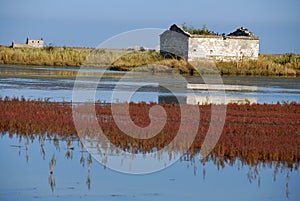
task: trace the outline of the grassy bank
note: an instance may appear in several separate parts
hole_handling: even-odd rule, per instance
[[[223,62],[221,61],[215,63],[221,73],[227,75],[261,75],[265,76],[269,75],[284,76],[293,76],[300,75],[300,55],[290,54],[284,54],[280,55],[260,55],[257,61],[249,60],[243,60],[231,62]]]
[[[119,58],[111,64],[111,69],[116,70],[126,70],[124,71],[133,70],[139,71],[156,72],[166,72],[171,71],[171,69],[181,74],[190,74],[193,69],[192,65],[183,59],[169,58],[165,58],[155,51],[146,51],[142,52],[131,52]]]
[[[18,48],[0,47],[0,64],[7,64],[30,65],[34,65],[57,66],[79,66],[83,64],[87,56],[93,50],[89,49],[72,48],[64,47],[60,48],[54,47],[49,47],[41,49],[27,48]]]
[[[62,47],[64,48],[53,47],[49,47],[41,49],[16,49],[5,47],[0,47],[0,64],[36,65],[57,66],[80,66],[84,64],[94,66],[109,66],[111,70],[129,71],[134,69],[138,71],[142,71],[161,72],[170,71],[170,68],[182,74],[197,74],[193,68],[191,63],[189,63],[183,59],[169,58],[165,58],[155,51],[134,51],[94,49],[74,48]],[[212,63],[203,64],[208,67],[202,73],[208,72],[210,66],[216,66],[222,75],[256,75],[287,76],[293,76],[300,75],[300,55],[290,54],[283,54],[281,55],[260,55],[257,61],[243,59],[239,61],[226,62],[222,61],[216,61]]]

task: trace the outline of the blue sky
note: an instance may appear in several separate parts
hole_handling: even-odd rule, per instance
[[[171,1],[165,0],[154,0],[150,1],[142,0],[112,0],[108,1],[94,0],[54,0],[48,1],[28,0],[24,1],[20,0],[1,0],[0,7],[0,45],[10,45],[12,41],[19,42],[25,42],[26,37],[37,38],[43,37],[47,45],[51,43],[58,46],[76,46],[95,47],[102,42],[115,35],[129,30],[147,28],[158,28],[167,29],[171,24],[176,23],[180,25],[185,22],[190,25],[201,27],[205,23],[208,28],[220,33],[229,33],[241,26],[246,27],[255,33],[261,40],[261,45],[260,49],[261,53],[300,53],[300,0],[280,0],[254,0],[250,1],[234,0],[229,0],[225,1],[219,0],[210,1],[188,0],[183,1],[175,0]]]

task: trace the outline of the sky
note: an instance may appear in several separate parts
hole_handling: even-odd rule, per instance
[[[242,26],[247,28],[260,38],[260,52],[273,54],[280,53],[300,53],[300,0],[253,0],[249,1],[237,0],[229,0],[225,1],[221,0],[208,1],[194,0],[175,0],[171,1],[167,0],[112,0],[108,1],[96,0],[53,0],[49,1],[33,0],[1,0],[0,5],[0,45],[10,45],[12,41],[19,43],[24,43],[27,37],[34,39],[44,38],[46,45],[65,46],[96,47],[101,43],[110,38],[118,34],[136,29],[151,28],[167,29],[174,23],[181,25],[184,23],[197,27],[201,27],[205,24],[207,28],[216,32],[229,34]]]

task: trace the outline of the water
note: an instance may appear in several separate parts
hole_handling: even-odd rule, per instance
[[[55,146],[54,141],[46,138],[42,148],[38,138],[31,140],[23,137],[21,143],[17,137],[9,138],[7,134],[1,137],[0,144],[1,150],[0,159],[2,162],[0,175],[1,179],[0,186],[0,200],[122,200],[197,200],[201,199],[208,200],[298,200],[300,195],[298,190],[300,175],[299,171],[291,171],[288,169],[284,169],[275,174],[274,167],[259,167],[259,174],[260,180],[248,177],[249,171],[249,166],[245,165],[243,166],[237,161],[234,166],[226,165],[218,170],[217,166],[211,161],[205,163],[204,167],[197,157],[194,162],[190,161],[179,161],[170,167],[166,169],[156,173],[144,175],[131,175],[119,173],[106,168],[92,158],[91,162],[89,162],[89,153],[84,150],[82,151],[81,145],[76,139],[71,142],[71,149],[68,149],[67,140],[59,140],[59,145]],[[51,176],[50,169],[51,160],[54,155],[56,162]],[[288,188],[286,186],[286,180],[289,175]],[[44,147],[44,156],[42,149]]]
[[[276,173],[274,165],[266,165],[260,164],[257,168],[259,174],[255,174],[255,168],[237,161],[232,165],[226,164],[224,168],[219,167],[210,160],[203,165],[199,160],[200,156],[191,161],[182,159],[166,169],[155,173],[143,175],[131,175],[113,171],[99,163],[85,150],[77,139],[70,139],[70,147],[67,139],[59,139],[56,144],[52,137],[43,139],[40,134],[34,138],[24,136],[20,139],[16,134],[11,137],[7,134],[2,134],[0,141],[0,158],[1,162],[0,181],[0,200],[156,200],[294,200],[299,200],[300,194],[298,190],[300,182],[300,171],[286,168],[280,169]],[[55,69],[43,67],[21,66],[9,66],[1,65],[0,70],[0,96],[19,97],[34,99],[48,99],[52,101],[71,101],[75,77],[78,68],[59,68]],[[227,90],[226,94],[228,101],[243,102],[248,101],[254,103],[299,102],[300,98],[300,78],[244,77],[229,77],[221,77],[225,85],[225,89],[234,86],[244,86],[242,90]],[[213,101],[217,101],[221,93],[217,89],[211,91],[211,97],[207,90],[192,90],[173,79],[165,79],[164,75],[156,75],[149,79],[144,79],[133,72],[116,91],[126,94],[131,92],[138,85],[146,84],[132,96],[131,100],[135,102],[170,102],[175,100],[174,95],[178,98],[178,102],[194,104],[207,102],[209,98]],[[117,82],[124,76],[125,72],[116,72],[108,71],[97,87],[96,100],[111,102],[123,102],[122,97],[112,99],[112,94]],[[200,77],[185,77],[188,83],[197,84],[204,82]],[[86,75],[93,76],[103,71],[93,69],[85,71]],[[50,173],[52,158],[56,161],[53,170],[53,174]],[[88,86],[94,79],[89,79],[84,84]],[[167,87],[160,87],[162,82]],[[191,95],[196,94],[196,98]]]
[[[187,84],[203,83],[202,77],[184,77],[186,84],[174,84],[175,79],[166,79],[161,75],[149,75],[146,77],[141,77],[135,73],[129,76],[115,89],[116,85],[126,73],[122,72],[108,71],[98,84],[95,99],[107,102],[123,102],[129,100],[124,100],[120,97],[112,98],[113,89],[123,94],[130,93],[134,87],[143,84],[147,85],[135,92],[129,101],[138,102],[144,101],[147,102],[168,102],[173,101],[175,95],[179,100],[179,102],[192,104],[199,103],[205,103],[210,100],[213,102],[222,95],[218,90],[211,90],[209,95],[207,90],[188,89]],[[70,68],[65,69],[61,68],[55,69],[45,67],[17,66],[4,66],[0,66],[1,71],[0,76],[0,96],[18,97],[22,96],[26,98],[35,99],[43,98],[52,101],[71,101],[75,78],[78,68]],[[255,77],[223,76],[222,80],[225,86],[225,90],[234,86],[243,86],[242,90],[227,90],[226,93],[227,102],[238,102],[263,103],[274,104],[278,102],[299,102],[300,98],[300,77],[291,78]],[[91,69],[83,71],[89,75],[96,76],[104,71],[100,70]],[[161,84],[170,88],[173,93],[160,86]],[[94,82],[87,77],[86,83]]]

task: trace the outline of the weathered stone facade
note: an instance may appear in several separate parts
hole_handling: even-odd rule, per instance
[[[160,50],[162,54],[167,54],[169,53],[183,58],[188,59],[189,43],[189,36],[184,34],[179,33],[175,31],[168,30],[166,31],[160,35]]]
[[[44,41],[42,37],[40,40],[34,40],[27,38],[26,43],[27,44],[19,44],[12,42],[12,46],[10,47],[17,48],[43,48],[44,46]]]
[[[170,54],[178,56],[187,59],[188,61],[192,61],[200,59],[208,59],[213,58],[219,60],[239,60],[243,58],[256,60],[258,58],[259,50],[259,38],[254,36],[253,33],[242,27],[236,31],[226,36],[208,35],[193,35],[185,31],[178,26],[174,24],[171,28],[160,35],[160,50],[163,55]]]

